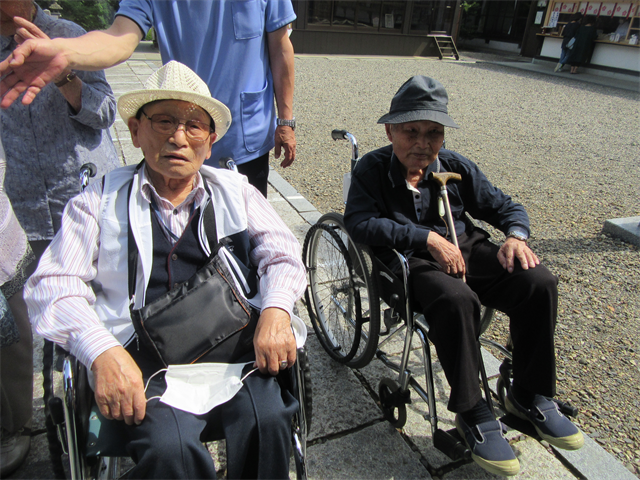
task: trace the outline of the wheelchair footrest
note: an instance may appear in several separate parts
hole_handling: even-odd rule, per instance
[[[577,408],[569,403],[554,399],[560,410],[564,415],[569,416],[574,418],[577,417],[577,416],[579,412]]]
[[[467,447],[455,428],[447,431],[441,429],[437,429],[433,436],[433,442],[435,447],[453,460],[471,460],[471,452]]]

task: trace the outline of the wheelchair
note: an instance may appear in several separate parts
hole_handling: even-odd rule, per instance
[[[46,430],[50,456],[56,478],[87,479],[111,479],[124,478],[134,465],[128,457],[122,421],[107,420],[100,412],[95,402],[93,391],[89,385],[86,367],[73,356],[50,341],[45,340],[43,350],[43,382]],[[297,359],[292,367],[279,373],[276,378],[282,389],[288,390],[299,403],[299,409],[292,418],[291,429],[292,451],[297,479],[302,480],[307,479],[306,460],[306,440],[312,417],[312,387],[306,347],[297,348]],[[96,175],[96,166],[90,163],[81,166],[80,181],[82,190],[88,185],[89,178]],[[231,169],[235,166],[232,160],[224,158],[225,166]],[[206,443],[224,439],[223,436],[203,439]]]
[[[353,369],[364,368],[375,357],[398,376],[381,378],[378,387],[379,402],[385,419],[398,429],[405,425],[407,418],[406,404],[411,403],[411,388],[425,403],[429,412],[424,417],[430,424],[434,446],[453,460],[471,461],[471,453],[454,428],[446,431],[439,428],[434,389],[434,377],[429,339],[429,324],[422,314],[413,311],[409,294],[408,281],[409,270],[406,258],[394,249],[402,274],[397,275],[375,256],[368,246],[355,243],[346,231],[342,215],[331,212],[320,217],[307,233],[303,248],[303,258],[308,274],[308,286],[305,296],[309,316],[319,342],[331,358]],[[503,359],[499,369],[495,395],[504,412],[505,398],[512,379],[512,346],[510,336],[505,346],[484,336],[494,317],[494,310],[483,306],[478,344],[480,367],[479,376],[487,403],[495,418],[492,393],[480,349],[486,347],[497,352]],[[408,367],[414,336],[420,341],[424,364],[425,386],[421,385]],[[351,172],[359,160],[357,141],[352,134],[344,130],[334,130],[331,137],[335,140],[348,140],[351,144]],[[382,348],[404,332],[404,341],[399,362],[393,361]],[[446,173],[440,178],[442,205],[441,215],[449,217],[448,226],[453,224],[446,195],[446,182],[457,174]],[[557,402],[563,413],[574,416],[578,413],[575,408],[562,402]],[[534,429],[515,420],[519,430],[536,437]],[[343,182],[345,203],[351,174],[347,172]],[[468,222],[477,224],[469,217]]]
[[[62,396],[53,395],[52,390],[56,368],[45,368],[45,395],[47,434],[49,449],[56,478],[87,479],[112,479],[123,478],[133,465],[128,461],[122,421],[104,419],[95,402],[93,392],[89,386],[86,368],[75,358],[48,342],[45,346],[45,358],[57,358],[62,371]],[[310,426],[312,411],[310,371],[305,347],[297,349],[297,359],[293,367],[282,372],[276,377],[282,388],[287,390],[298,400],[300,407],[292,418],[291,429],[292,450],[298,479],[306,479],[306,437]],[[222,440],[223,436],[203,439],[207,442]]]

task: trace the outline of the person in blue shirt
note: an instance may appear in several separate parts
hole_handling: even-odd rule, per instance
[[[394,96],[389,113],[380,118],[391,145],[366,154],[354,168],[344,216],[345,226],[355,242],[370,245],[378,257],[394,270],[392,247],[406,256],[409,264],[409,289],[416,308],[423,312],[429,326],[429,335],[451,388],[448,409],[456,413],[456,427],[472,453],[472,458],[483,468],[497,475],[515,475],[519,470],[519,463],[505,438],[503,425],[493,417],[479,387],[478,342],[481,304],[509,315],[513,347],[513,383],[507,394],[506,407],[508,412],[531,422],[540,436],[556,447],[574,450],[581,447],[584,441],[581,433],[559,410],[554,400],[556,376],[555,371],[554,334],[557,314],[557,278],[541,264],[526,242],[530,232],[528,216],[524,208],[490,183],[475,163],[457,153],[443,148],[445,127],[459,128],[448,114],[448,95],[440,82],[424,75],[409,78]],[[447,185],[458,246],[454,245],[451,232],[439,214],[437,195],[440,187],[428,179],[431,173],[453,172],[462,176],[461,181]],[[489,234],[473,225],[466,213],[501,230],[507,237],[500,247],[489,241]]]
[[[163,63],[176,60],[190,67],[207,83],[213,96],[228,105],[234,119],[226,136],[214,146],[208,165],[217,167],[219,160],[228,157],[233,158],[243,174],[266,196],[269,166],[268,155],[273,146],[277,159],[284,150],[283,168],[290,166],[295,158],[296,148],[293,109],[294,69],[293,47],[286,28],[296,17],[290,0],[211,1],[165,0],[123,0],[112,26],[105,31],[93,31],[73,41],[29,42],[15,54],[36,53],[30,60],[38,62],[43,54],[51,60],[37,65],[45,69],[35,82],[48,82],[64,68],[92,70],[110,67],[128,59],[151,27],[155,28]],[[9,93],[0,105],[4,108],[18,97]],[[23,97],[23,103],[32,101],[34,89]],[[16,79],[22,73],[12,67]]]

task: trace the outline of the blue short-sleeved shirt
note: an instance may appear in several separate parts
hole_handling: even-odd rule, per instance
[[[217,167],[220,158],[231,157],[239,164],[252,160],[268,152],[274,147],[275,117],[274,91],[268,56],[267,33],[280,29],[296,19],[290,0],[220,0],[216,1],[190,0],[122,0],[117,14],[127,17],[136,22],[145,33],[153,26],[156,31],[163,63],[176,60],[190,67],[207,83],[213,97],[227,105],[232,115],[232,123],[226,135],[212,147],[212,156],[205,163]]]

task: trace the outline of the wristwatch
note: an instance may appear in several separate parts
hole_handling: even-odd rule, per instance
[[[295,117],[291,119],[283,119],[277,118],[277,126],[286,126],[291,127],[294,131],[296,126],[296,121]]]
[[[57,87],[61,87],[69,83],[77,77],[77,75],[75,71],[71,71],[70,73],[66,75],[63,79],[55,83],[56,88]]]
[[[506,236],[507,238],[511,237],[522,241],[527,241],[528,237],[527,235],[517,231],[509,231]]]

